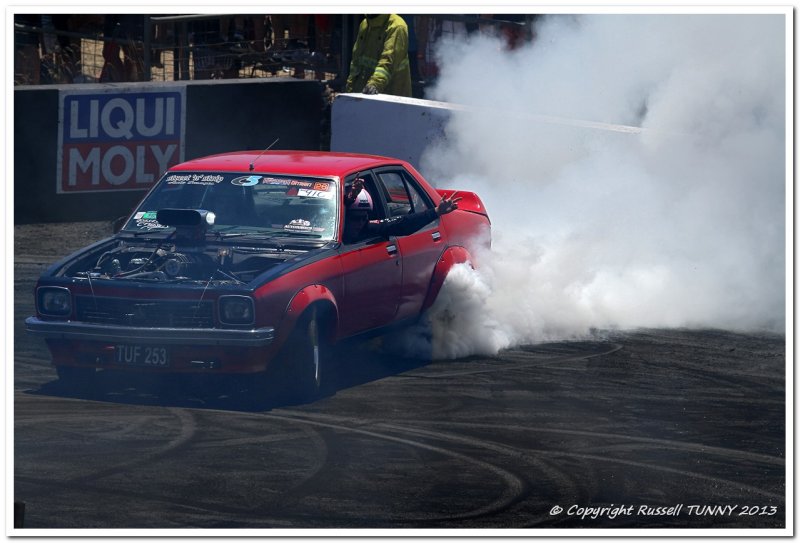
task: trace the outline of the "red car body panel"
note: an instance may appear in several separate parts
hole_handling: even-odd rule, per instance
[[[402,264],[397,252],[390,252],[391,247],[395,245],[395,241],[383,241],[353,249],[344,248],[341,255],[343,284],[343,296],[339,299],[340,312],[338,337],[345,337],[386,325],[392,322],[396,317],[398,301],[402,286]]]
[[[437,222],[413,234],[396,238],[403,261],[403,272],[402,291],[397,318],[402,319],[410,318],[420,313],[432,278],[432,266],[437,262],[445,247],[445,237],[442,233],[441,217]]]
[[[332,180],[338,185],[336,223],[332,240],[292,247],[291,251],[260,245],[259,239],[226,241],[221,235],[200,245],[175,246],[162,250],[174,266],[192,266],[204,259],[217,259],[209,270],[228,261],[225,251],[240,251],[241,269],[249,267],[248,258],[262,266],[245,280],[239,271],[213,272],[208,280],[135,280],[133,273],[96,272],[107,253],[139,250],[145,257],[155,243],[122,233],[77,252],[47,269],[37,284],[37,315],[26,320],[27,331],[45,338],[56,366],[94,367],[159,372],[251,373],[263,371],[285,343],[301,316],[312,307],[324,308],[331,317],[330,328],[324,331],[328,339],[336,341],[417,318],[433,303],[450,268],[456,263],[471,262],[476,247],[488,245],[490,221],[479,197],[471,192],[458,192],[460,210],[441,216],[414,234],[347,245],[341,242],[345,212],[341,212],[345,178],[383,166],[403,168],[435,205],[443,195],[451,195],[454,191],[433,189],[411,165],[401,160],[360,154],[295,151],[247,151],[194,159],[175,166],[167,172],[226,172],[257,177],[278,176]],[[244,324],[223,323],[222,304],[251,299],[254,317]],[[40,296],[49,296],[53,291],[70,299],[70,314],[56,315],[42,309]],[[141,349],[149,349],[158,346],[151,364],[140,364]],[[127,263],[132,268],[147,259],[140,256]],[[141,209],[128,220],[133,221],[149,210]],[[138,361],[136,366],[125,366],[125,358]],[[287,235],[286,244],[301,243]],[[168,364],[160,365],[162,355],[168,357]]]

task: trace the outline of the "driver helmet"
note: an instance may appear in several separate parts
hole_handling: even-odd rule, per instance
[[[358,211],[371,212],[373,209],[373,202],[371,197],[367,190],[362,189],[356,197],[354,201],[349,205],[348,210],[351,211]]]

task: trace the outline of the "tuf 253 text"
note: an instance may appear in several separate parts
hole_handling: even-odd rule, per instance
[[[59,112],[58,193],[89,192],[148,189],[167,168],[183,160],[185,88],[132,89],[116,88],[111,91],[61,91]]]

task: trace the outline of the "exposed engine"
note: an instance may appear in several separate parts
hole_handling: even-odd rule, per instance
[[[152,281],[172,281],[233,282],[237,283],[248,282],[268,269],[296,255],[299,251],[286,251],[266,248],[221,246],[201,244],[190,244],[184,247],[172,244],[144,244],[119,242],[116,246],[101,252],[93,251],[69,266],[63,273],[71,276],[95,279],[118,279]]]

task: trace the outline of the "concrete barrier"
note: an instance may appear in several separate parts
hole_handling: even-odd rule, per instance
[[[429,175],[421,161],[424,152],[432,145],[447,142],[447,124],[454,115],[489,115],[501,125],[509,121],[516,122],[520,120],[533,124],[546,125],[553,139],[568,135],[601,131],[604,138],[625,137],[641,134],[646,130],[639,127],[597,122],[504,110],[500,104],[496,109],[478,109],[456,104],[386,95],[339,94],[332,105],[331,133],[331,151],[368,153],[398,158],[408,161],[425,176]]]
[[[320,146],[320,124],[322,120],[322,86],[316,81],[277,78],[267,79],[16,87],[14,93],[14,223],[81,221],[114,219],[129,212],[167,167],[184,160],[210,154],[243,149],[263,149],[279,138],[273,149],[319,150]]]
[[[459,111],[464,108],[442,102],[386,95],[341,94],[336,97],[332,107],[331,132],[331,151],[356,152],[388,156],[406,160],[419,169],[421,156],[427,147],[436,141],[446,138],[445,125],[454,111]]]

